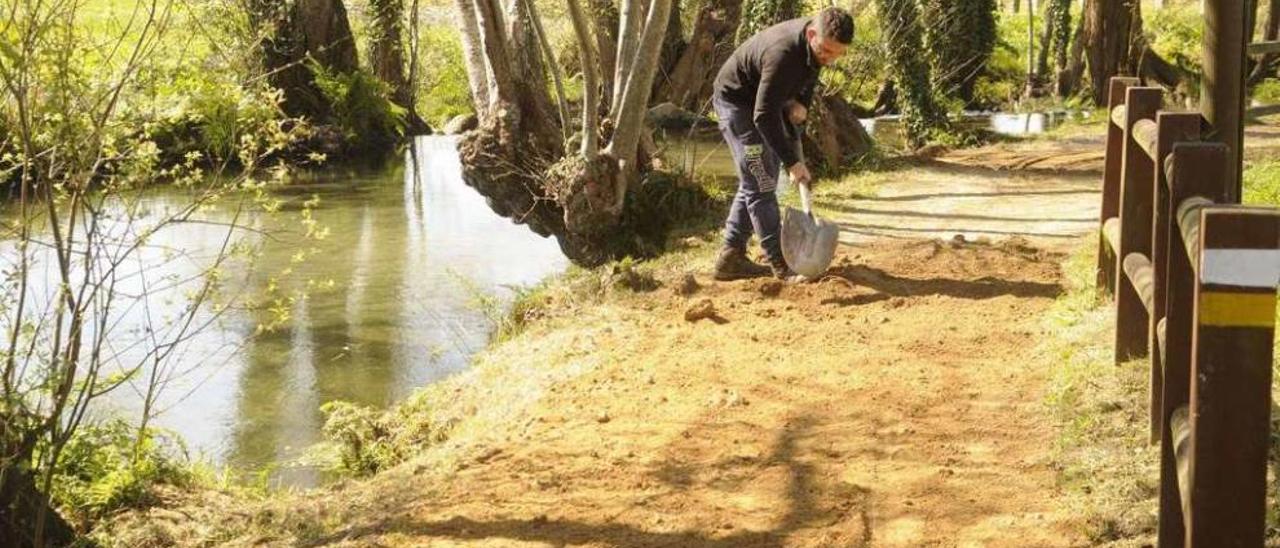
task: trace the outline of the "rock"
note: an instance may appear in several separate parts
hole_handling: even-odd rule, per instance
[[[784,286],[784,284],[779,280],[767,280],[758,287],[761,294],[767,297],[775,297],[780,294]]]
[[[478,118],[472,113],[467,115],[459,115],[454,117],[447,122],[443,129],[443,133],[447,135],[457,135],[469,131],[478,127]]]
[[[716,310],[713,302],[709,299],[702,299],[688,308],[685,312],[684,317],[687,322],[696,322],[699,320],[712,318],[716,316]]]
[[[713,125],[711,122],[695,113],[687,111],[670,102],[665,102],[650,108],[646,116],[648,123],[654,127],[664,129],[687,129],[695,125]]]
[[[697,292],[701,288],[693,274],[685,274],[678,289],[678,293],[683,296],[688,296]]]
[[[608,411],[602,411],[596,418],[597,422],[602,424],[610,422],[611,418],[607,412]]]

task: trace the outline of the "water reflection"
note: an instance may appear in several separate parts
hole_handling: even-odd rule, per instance
[[[556,243],[494,214],[479,194],[463,183],[454,138],[428,137],[416,141],[416,162],[375,172],[306,177],[278,193],[289,202],[281,213],[247,213],[232,200],[201,214],[200,222],[171,225],[150,236],[146,247],[118,277],[122,303],[112,314],[111,360],[117,369],[139,363],[147,364],[134,382],[111,394],[98,413],[117,413],[135,420],[141,415],[146,380],[154,371],[167,380],[156,408],[164,411],[153,424],[181,433],[191,450],[242,471],[282,464],[274,476],[286,484],[309,485],[318,479],[317,471],[287,465],[320,438],[322,403],[338,399],[380,407],[388,406],[417,388],[464,368],[473,354],[487,344],[490,326],[484,313],[470,304],[477,290],[510,297],[513,287],[531,285],[568,266]],[[187,307],[186,298],[224,243],[232,217],[249,229],[237,234],[256,246],[255,260],[225,264],[228,292],[249,294],[279,280],[286,292],[304,289],[306,295],[283,305],[287,318],[279,329],[254,337],[255,327],[274,318],[273,313],[234,308],[222,314],[199,308],[192,323],[204,327],[164,360],[153,359],[146,341],[153,333],[174,329]],[[110,206],[139,215],[120,215],[110,230],[122,237],[143,231],[148,222],[189,202],[179,189],[159,188]],[[38,255],[30,293],[37,305],[48,308],[54,284],[49,257]],[[312,215],[329,234],[319,242],[304,238],[296,206],[314,196],[321,198]],[[315,253],[299,264],[294,256],[314,245]],[[0,249],[6,262],[13,258],[12,242]]]

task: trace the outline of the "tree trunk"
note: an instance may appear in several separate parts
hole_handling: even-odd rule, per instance
[[[668,101],[686,110],[701,112],[707,107],[712,91],[712,85],[718,70],[732,53],[734,46],[734,37],[738,29],[743,0],[708,0],[700,10],[688,45],[670,70],[670,76],[659,89],[656,95],[660,101]]]
[[[551,119],[551,114],[554,110],[547,92],[549,88],[546,67],[537,35],[537,27],[532,18],[532,13],[528,8],[530,3],[524,0],[509,0],[506,11],[507,33],[511,46],[508,50],[513,54],[511,66],[516,85],[533,91],[526,97],[521,97],[528,102],[528,108],[537,109],[540,118]]]
[[[0,467],[0,539],[5,539],[5,546],[12,546],[16,548],[56,546],[70,546],[76,538],[74,530],[53,507],[47,496],[38,490],[34,480],[29,474],[15,466]],[[44,523],[42,527],[36,522],[44,515]],[[37,539],[37,529],[40,529],[40,539]]]
[[[325,69],[340,73],[350,73],[358,68],[356,50],[345,8],[341,0],[299,0],[292,4],[267,0],[251,0],[247,5],[251,24],[265,33],[261,49],[262,62],[270,84],[284,93],[282,109],[287,115],[322,120],[330,118],[331,108],[316,84],[307,60],[313,60]]]
[[[1059,70],[1057,86],[1057,95],[1062,98],[1073,96],[1080,87],[1080,83],[1085,71],[1085,41],[1084,37],[1086,17],[1082,17],[1077,24],[1072,34],[1069,58],[1065,67]]]
[[[599,80],[600,68],[595,57],[589,25],[578,0],[567,0],[567,7],[578,44],[583,72],[582,133],[582,144],[580,153],[588,164],[595,162],[599,149]]]
[[[609,111],[611,117],[616,119],[619,108],[623,99],[627,77],[631,72],[631,64],[637,53],[638,42],[641,30],[642,13],[641,0],[620,0],[621,6],[619,22],[617,55],[614,70],[614,89]]]
[[[326,69],[341,73],[352,73],[359,68],[356,46],[345,7],[342,0],[296,0],[295,7],[297,29],[305,39],[307,53]]]
[[[891,75],[900,88],[900,106],[905,124],[907,140],[911,147],[918,147],[925,143],[932,133],[947,126],[945,113],[934,99],[928,64],[918,53],[924,48],[918,11],[914,0],[877,0],[877,6],[885,28],[884,33]]]
[[[619,191],[615,198],[615,206],[620,209],[627,185],[638,173],[638,163],[636,153],[644,127],[644,116],[647,109],[660,52],[673,0],[652,0],[648,16],[639,44],[639,48],[634,57],[628,64],[633,69],[626,79],[623,96],[615,117],[616,125],[607,153],[618,161],[621,173],[618,184]]]
[[[960,98],[968,107],[973,107],[974,89],[978,79],[984,72],[997,40],[996,12],[999,6],[995,0],[927,0],[921,2],[919,15],[923,22],[924,51],[927,57],[931,73],[931,80],[937,95]]]
[[[547,38],[545,29],[543,25],[534,0],[520,0],[524,3],[537,38],[542,56],[552,77],[555,89],[560,125],[567,141],[571,126],[571,122],[567,97],[564,85],[563,71]]]
[[[1090,77],[1094,102],[1098,105],[1105,105],[1107,101],[1108,85],[1110,77],[1123,74],[1133,75],[1137,72],[1131,50],[1134,8],[1130,3],[1137,0],[1087,0],[1084,14],[1085,24],[1084,38],[1086,45],[1088,69]]]
[[[588,0],[591,12],[592,25],[596,39],[601,84],[603,101],[601,108],[612,107],[612,99],[615,87],[614,80],[617,63],[618,47],[618,40],[617,31],[620,25],[620,15],[617,8],[612,0]]]
[[[479,119],[487,115],[491,101],[489,95],[489,72],[484,54],[476,12],[476,6],[474,0],[457,0],[455,2],[463,53],[463,59],[467,74],[474,109]]]

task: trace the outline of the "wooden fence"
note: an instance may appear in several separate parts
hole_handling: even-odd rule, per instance
[[[1277,287],[1280,283],[1280,209],[1241,206],[1235,181],[1241,167],[1228,145],[1200,140],[1214,132],[1201,113],[1162,111],[1162,89],[1139,86],[1137,79],[1118,77],[1110,81],[1110,121],[1107,134],[1099,244],[1098,287],[1115,297],[1116,318],[1115,361],[1149,357],[1151,365],[1151,439],[1161,447],[1159,546],[1262,546],[1265,533],[1266,486]]]

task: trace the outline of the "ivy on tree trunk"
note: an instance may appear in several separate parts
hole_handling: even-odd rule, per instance
[[[902,117],[908,143],[914,147],[922,146],[934,132],[947,127],[946,114],[934,99],[928,62],[920,53],[923,48],[923,37],[918,10],[914,0],[875,0],[884,27],[885,47],[888,58],[891,77],[897,82]]]

